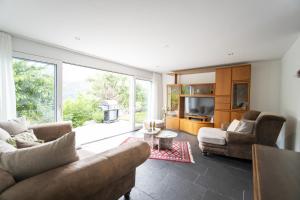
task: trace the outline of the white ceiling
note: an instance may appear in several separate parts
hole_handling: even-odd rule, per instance
[[[0,0],[0,30],[71,49],[109,60],[149,70],[164,72],[179,69],[240,62],[274,59],[281,58],[289,47],[296,39],[300,32],[300,0],[125,0],[111,0],[107,1],[101,0]],[[229,56],[232,51],[234,55]]]

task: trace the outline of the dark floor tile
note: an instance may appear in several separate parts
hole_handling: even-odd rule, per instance
[[[133,188],[130,195],[130,200],[154,200],[154,199],[144,192],[136,188]],[[124,196],[119,199],[120,200],[125,200]]]
[[[210,191],[207,191],[203,198],[200,200],[230,200],[230,198],[228,198],[220,194],[218,194],[214,192]]]
[[[132,190],[131,199],[136,200],[178,200],[216,200],[220,199],[225,200],[252,200],[252,187],[251,162],[243,160],[231,158],[215,155],[203,156],[199,148],[197,139],[195,136],[179,132],[177,140],[189,141],[195,162],[195,164],[183,163],[149,159],[136,170],[136,187]]]

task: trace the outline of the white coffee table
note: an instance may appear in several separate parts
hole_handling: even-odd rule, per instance
[[[173,139],[177,137],[178,134],[177,133],[172,131],[171,131],[166,130],[162,131],[158,134],[155,136],[158,140],[158,150],[163,149],[172,149],[173,141]]]
[[[145,129],[141,129],[140,132],[142,132],[144,135],[144,140],[147,141],[148,141],[149,136],[150,138],[150,144],[152,149],[153,149],[155,144],[154,145],[155,141],[155,137],[160,133],[161,129],[159,128],[155,128],[155,129],[150,131],[150,130]]]

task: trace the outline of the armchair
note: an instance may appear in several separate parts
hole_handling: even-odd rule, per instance
[[[254,121],[254,129],[252,134],[244,134],[226,131],[214,128],[200,128],[198,135],[199,146],[203,154],[212,153],[239,158],[246,159],[252,159],[251,153],[252,149],[252,144],[260,144],[270,146],[275,146],[277,139],[284,122],[285,122],[285,118],[281,116],[257,111],[249,111],[244,114],[242,119]],[[209,138],[214,138],[214,132],[216,132],[219,140],[223,140],[223,143],[214,143],[214,140],[207,140],[206,136],[208,131],[210,134]]]

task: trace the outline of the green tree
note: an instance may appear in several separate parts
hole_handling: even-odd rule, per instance
[[[127,77],[123,75],[114,73],[106,72],[107,73],[100,74],[90,78],[89,81],[91,84],[91,89],[88,94],[92,94],[100,102],[101,102],[105,100],[116,100],[119,104],[122,109],[128,109],[129,103],[129,82]]]
[[[49,122],[54,120],[54,97],[55,99],[54,90],[54,79],[53,75],[51,76],[48,70],[46,70],[45,66],[41,66],[33,64],[33,63],[21,60],[15,60],[13,65],[14,73],[14,77],[16,89],[16,96],[17,112],[18,116],[23,116],[27,118],[27,120],[33,123]]]
[[[69,99],[68,99],[64,102],[63,113],[64,117],[63,115],[64,120],[67,120],[72,121],[74,127],[82,126],[86,121],[94,120],[100,124],[103,120],[103,112],[98,108],[99,104],[97,100],[85,94],[80,94],[75,100]]]

